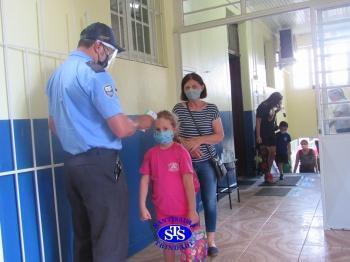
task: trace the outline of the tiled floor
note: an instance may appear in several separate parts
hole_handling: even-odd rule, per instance
[[[217,245],[221,251],[218,257],[207,261],[224,261],[261,262],[266,261],[270,262],[305,261],[339,261],[350,262],[350,231],[323,231],[322,207],[320,191],[320,175],[304,175],[298,185],[284,197],[258,196],[253,195],[262,187],[256,186],[262,181],[258,181],[253,185],[241,191],[241,203],[234,202],[232,211],[229,207],[228,198],[221,199],[219,203],[217,234]],[[153,245],[151,245],[128,260],[131,262],[162,261],[162,255],[161,250]]]

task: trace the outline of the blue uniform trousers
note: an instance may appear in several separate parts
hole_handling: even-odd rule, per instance
[[[118,262],[126,261],[128,246],[128,202],[127,187],[118,156],[118,151],[107,149],[95,148],[81,154],[71,155],[65,162],[65,184],[72,210],[74,233],[74,262]]]

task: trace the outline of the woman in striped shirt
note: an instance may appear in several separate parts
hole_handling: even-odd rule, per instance
[[[205,84],[200,76],[195,73],[189,73],[183,79],[181,85],[181,99],[183,102],[176,104],[172,111],[177,115],[179,122],[179,129],[178,136],[180,141],[191,154],[193,166],[198,175],[201,188],[201,197],[204,209],[205,222],[208,239],[208,256],[216,256],[218,253],[218,249],[215,244],[215,238],[217,211],[216,191],[217,181],[214,169],[210,162],[210,158],[216,154],[214,145],[222,141],[224,137],[224,132],[219,112],[217,106],[201,100],[207,96],[207,92]]]

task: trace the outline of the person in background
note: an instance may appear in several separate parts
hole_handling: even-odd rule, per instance
[[[296,173],[296,171],[299,165],[299,173],[313,173],[318,172],[317,162],[316,157],[315,151],[312,149],[308,147],[308,141],[304,139],[300,142],[302,149],[298,150],[296,157],[293,173]]]
[[[193,170],[191,158],[188,151],[180,144],[174,141],[177,124],[176,118],[170,111],[162,111],[157,114],[157,118],[155,122],[155,130],[154,135],[157,145],[148,150],[144,157],[140,170],[142,175],[140,185],[140,201],[139,199],[141,218],[143,220],[148,220],[152,219],[151,214],[147,208],[146,201],[149,185],[152,184],[152,201],[154,205],[157,220],[170,217],[188,218],[192,224],[198,223],[199,217],[196,211],[196,204],[194,180],[195,175]],[[175,250],[164,249],[164,258],[166,262],[175,261]]]
[[[264,101],[258,106],[256,114],[256,143],[259,145],[263,145],[267,147],[269,153],[268,158],[268,167],[265,174],[264,178],[266,183],[273,183],[273,177],[271,173],[271,168],[275,159],[276,151],[276,137],[275,132],[277,128],[276,123],[276,115],[281,109],[283,96],[278,92],[274,92]]]
[[[126,183],[119,157],[119,152],[122,148],[121,139],[132,135],[139,129],[143,130],[151,127],[154,119],[150,116],[140,116],[134,120],[129,119],[123,112],[115,86],[114,82],[110,74],[105,70],[117,53],[123,50],[117,43],[111,27],[98,22],[90,25],[81,32],[77,49],[71,53],[64,63],[53,72],[47,84],[47,93],[49,105],[49,125],[52,132],[56,134],[64,150],[68,156],[64,163],[64,177],[65,185],[72,211],[74,234],[74,262],[107,262],[126,261],[128,249],[128,196]]]
[[[207,91],[206,86],[201,76],[195,73],[191,73],[184,76],[181,85],[181,98],[182,102],[175,105],[173,111],[177,116],[179,120],[179,139],[184,146],[189,151],[192,158],[192,163],[200,181],[201,197],[204,209],[205,223],[208,239],[208,255],[213,257],[217,255],[219,251],[215,243],[215,237],[217,213],[217,200],[216,196],[217,186],[217,179],[214,168],[210,160],[212,156],[216,156],[216,151],[214,145],[222,141],[224,137],[224,133],[219,110],[215,104],[205,102],[201,99],[207,97]]]
[[[288,164],[290,162],[291,148],[290,141],[291,143],[291,138],[287,131],[288,129],[288,123],[284,121],[281,121],[279,125],[279,129],[280,131],[276,133],[276,163],[277,163],[280,174],[280,180],[283,180],[284,165]]]
[[[335,119],[330,122],[330,127],[334,126],[337,133],[341,133],[350,132],[350,102],[346,97],[342,88],[334,88],[329,90],[328,91],[328,96],[331,102],[336,103],[338,103],[334,105],[333,114]],[[348,117],[348,119],[340,119],[343,117]]]

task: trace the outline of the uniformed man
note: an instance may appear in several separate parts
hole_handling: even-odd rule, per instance
[[[70,155],[65,162],[65,183],[72,211],[74,230],[74,261],[85,262],[117,262],[126,260],[128,246],[127,187],[117,152],[122,148],[121,139],[131,135],[138,129],[148,129],[152,124],[153,119],[149,116],[140,116],[134,121],[130,119],[123,113],[113,79],[105,69],[118,52],[124,51],[117,43],[110,27],[102,23],[95,23],[90,25],[81,32],[78,48],[70,54],[66,61],[52,74],[47,85],[47,93],[49,100],[49,127],[58,136],[63,148]]]

